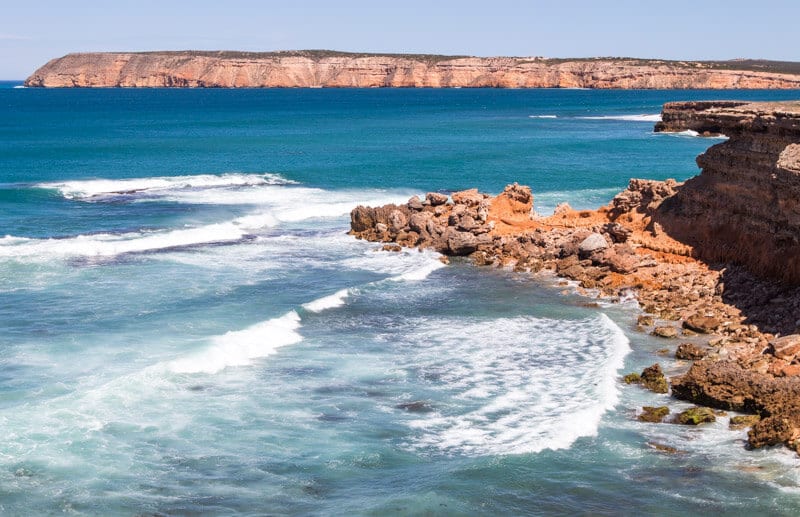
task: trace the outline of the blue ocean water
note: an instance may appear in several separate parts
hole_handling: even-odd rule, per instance
[[[638,423],[634,414],[643,405],[686,405],[618,382],[620,374],[660,361],[670,373],[686,366],[654,353],[665,345],[635,331],[634,303],[592,305],[553,279],[480,268],[456,260],[445,268],[433,253],[388,253],[346,235],[351,207],[404,201],[414,194],[476,187],[495,194],[513,180],[533,187],[536,211],[547,214],[562,200],[582,209],[604,204],[633,177],[685,179],[698,172],[693,159],[715,140],[651,132],[663,101],[727,98],[763,100],[799,98],[800,91],[391,90],[39,90],[0,86],[0,432],[0,512],[11,515],[336,514],[396,515],[571,514],[797,514],[800,510],[800,460],[783,449],[744,451],[745,432],[727,430],[727,416],[702,429]],[[680,452],[666,455],[655,444],[676,448]]]

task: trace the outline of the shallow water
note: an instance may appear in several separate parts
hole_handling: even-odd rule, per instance
[[[605,203],[633,177],[684,179],[696,173],[693,157],[717,141],[651,132],[662,101],[720,97],[720,92],[687,91],[329,90],[45,90],[8,88],[0,90],[0,398],[0,509],[9,514],[73,513],[98,515],[165,514],[683,514],[698,513],[795,515],[800,509],[797,457],[781,449],[744,451],[745,432],[727,430],[727,416],[702,429],[638,423],[634,415],[641,405],[684,404],[619,383],[619,375],[659,361],[670,372],[685,366],[655,354],[665,343],[635,332],[635,304],[591,306],[552,279],[477,268],[457,260],[445,268],[433,253],[389,253],[347,236],[349,210],[356,205],[402,202],[414,194],[477,187],[495,194],[512,180],[533,186],[537,212],[546,213],[563,200],[583,209]],[[764,99],[797,98],[796,92],[724,92],[725,97]],[[655,444],[674,447],[678,454],[663,454]]]

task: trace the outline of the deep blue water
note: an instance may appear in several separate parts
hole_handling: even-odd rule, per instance
[[[654,354],[664,344],[634,331],[637,307],[631,303],[594,308],[550,279],[475,268],[458,260],[446,268],[430,253],[386,253],[347,236],[349,210],[356,205],[406,201],[412,194],[476,187],[495,194],[513,180],[533,187],[536,211],[547,213],[563,200],[581,208],[604,204],[633,177],[685,179],[698,172],[693,159],[716,140],[651,132],[662,102],[695,99],[791,99],[800,97],[800,91],[393,90],[50,90],[13,88],[0,83],[0,351],[0,511],[13,515],[68,513],[95,515],[174,514],[509,514],[797,514],[800,509],[798,458],[782,449],[744,451],[745,433],[727,430],[727,417],[703,429],[638,423],[634,417],[640,405],[683,404],[618,383],[619,375],[659,361],[670,373],[686,366]],[[680,454],[662,454],[652,443],[674,446]]]

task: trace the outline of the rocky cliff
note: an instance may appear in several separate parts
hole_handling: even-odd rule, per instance
[[[800,70],[794,63],[752,62],[693,62],[607,58],[560,60],[540,58],[496,57],[491,58],[419,55],[380,55],[347,53],[328,51],[298,51],[265,53],[184,51],[180,52],[113,53],[76,53],[52,60],[33,73],[24,83],[30,87],[424,87],[576,88],[667,89],[703,88],[718,89],[745,88],[800,88]]]
[[[693,247],[697,256],[707,261],[740,262],[753,272],[800,285],[800,102],[776,103],[694,102],[670,103],[666,105],[656,131],[676,131],[693,130],[699,133],[726,134],[729,139],[710,148],[696,159],[703,172],[679,188],[676,194],[662,205],[655,219],[671,236]]]
[[[752,448],[784,443],[800,454],[800,284],[800,178],[800,103],[749,103],[731,102],[677,103],[666,104],[658,131],[687,131],[729,135],[728,141],[715,145],[697,159],[703,173],[683,183],[632,179],[627,189],[597,211],[575,211],[561,204],[549,218],[535,215],[530,189],[514,184],[494,198],[473,190],[411,198],[406,204],[355,208],[351,213],[351,235],[380,243],[386,251],[399,251],[401,246],[430,247],[447,256],[469,256],[475,264],[513,267],[515,271],[535,273],[545,269],[577,282],[586,294],[602,295],[613,301],[635,294],[644,312],[638,319],[638,328],[666,340],[681,337],[692,341],[674,347],[676,359],[694,361],[684,374],[671,377],[669,385],[658,364],[624,379],[658,392],[715,408],[753,414],[731,420],[731,425],[749,425],[748,443]],[[679,414],[674,423],[696,425],[716,418],[711,410],[695,409]],[[670,409],[649,407],[639,419],[659,423]]]

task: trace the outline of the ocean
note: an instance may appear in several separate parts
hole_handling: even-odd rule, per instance
[[[351,208],[404,201],[413,195],[476,188],[495,194],[514,181],[533,187],[535,211],[548,215],[560,201],[581,209],[604,205],[634,177],[684,180],[698,172],[694,157],[718,140],[652,133],[662,103],[675,100],[731,98],[759,100],[800,99],[800,91],[629,91],[468,89],[210,90],[27,89],[5,82],[0,85],[0,497],[0,513],[7,515],[688,515],[797,515],[800,511],[800,459],[783,448],[745,450],[746,432],[728,430],[728,415],[699,428],[637,422],[640,406],[669,404],[674,412],[689,405],[621,383],[620,376],[659,361],[669,375],[688,366],[656,351],[677,344],[636,332],[636,302],[594,303],[555,278],[473,266],[461,259],[444,266],[432,252],[385,252],[347,235]]]

